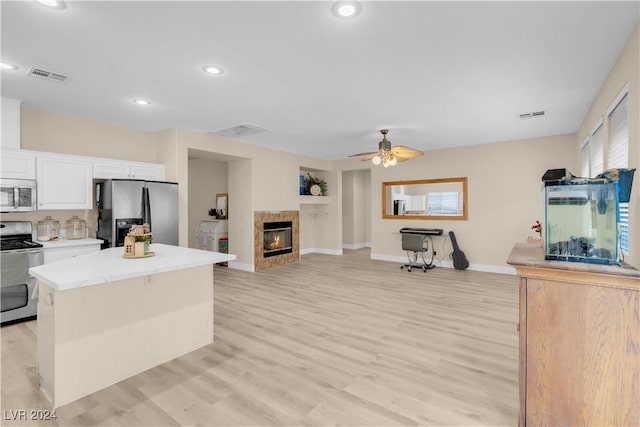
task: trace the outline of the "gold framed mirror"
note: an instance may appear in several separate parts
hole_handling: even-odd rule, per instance
[[[435,220],[467,220],[468,216],[467,177],[456,177],[452,178],[382,182],[382,219],[412,219]]]
[[[216,210],[218,214],[218,216],[222,219],[227,219],[228,217],[228,193],[218,193],[220,194],[216,194]]]

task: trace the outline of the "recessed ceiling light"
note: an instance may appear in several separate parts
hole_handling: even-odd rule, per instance
[[[42,5],[50,8],[59,9],[64,9],[66,8],[66,4],[64,1],[60,0],[34,0],[38,3]]]
[[[150,105],[151,103],[149,100],[141,98],[136,98],[131,101],[134,103],[134,104],[142,106]]]
[[[18,70],[19,68],[18,66],[5,62],[0,62],[0,69],[5,70]]]
[[[211,65],[206,65],[202,67],[202,69],[205,73],[213,75],[220,75],[224,73],[223,69],[219,67]]]
[[[340,18],[352,18],[356,16],[360,13],[361,9],[361,4],[357,1],[339,1],[333,4],[332,11],[334,15]]]

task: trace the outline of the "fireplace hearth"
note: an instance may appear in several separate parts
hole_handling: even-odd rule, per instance
[[[299,211],[256,211],[254,214],[254,265],[256,271],[262,270],[276,266],[298,262],[300,257],[299,250]]]

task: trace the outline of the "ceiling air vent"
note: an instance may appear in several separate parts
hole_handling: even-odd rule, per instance
[[[65,82],[68,77],[64,75],[35,67],[31,67],[27,74],[33,77],[41,78],[42,79],[56,81],[61,82]]]
[[[522,119],[526,119],[531,118],[544,116],[545,115],[545,111],[538,111],[536,112],[527,113],[523,114],[520,114],[520,118]]]
[[[232,127],[216,130],[208,133],[210,134],[222,136],[229,138],[236,139],[240,139],[247,136],[268,131],[268,129],[263,128],[259,126],[248,124],[242,124]]]

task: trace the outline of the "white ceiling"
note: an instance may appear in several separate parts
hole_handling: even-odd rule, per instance
[[[1,1],[1,59],[21,66],[20,71],[2,71],[2,95],[23,100],[25,107],[89,118],[152,132],[178,126],[207,132],[248,123],[269,131],[241,138],[251,143],[327,159],[343,158],[350,154],[377,148],[380,128],[389,128],[391,143],[425,150],[575,132],[639,18],[640,2],[410,2],[390,1],[363,2],[360,16],[350,20],[333,17],[330,2],[112,1],[68,1],[66,10],[51,10],[32,1]],[[25,75],[31,65],[69,76],[65,83],[47,81]],[[207,76],[200,70],[204,64],[217,64],[226,71],[222,76]],[[520,113],[545,110],[544,118],[520,120]],[[135,97],[150,98],[152,106],[136,107],[130,100]]]

